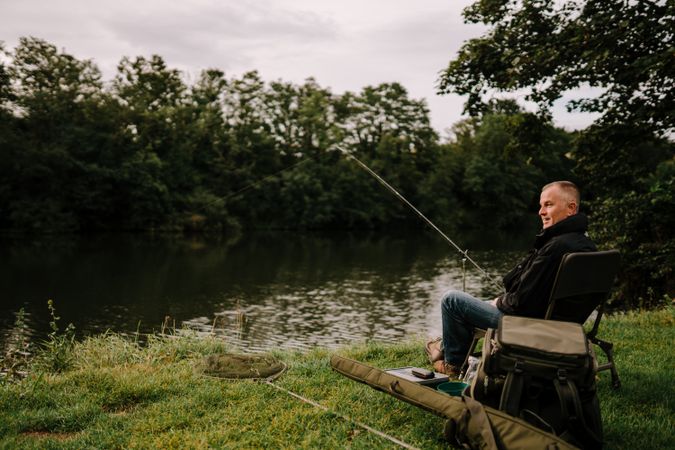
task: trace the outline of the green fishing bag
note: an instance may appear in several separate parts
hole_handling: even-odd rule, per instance
[[[490,450],[501,449],[572,450],[576,448],[561,438],[538,428],[524,421],[492,408],[487,407],[467,396],[453,397],[426,386],[415,383],[362,363],[333,354],[330,362],[333,370],[353,380],[361,382],[406,402],[448,419],[444,429],[444,436],[451,443],[464,448]]]
[[[602,423],[596,389],[595,375],[597,366],[595,356],[581,325],[575,323],[527,318],[507,315],[501,318],[498,329],[488,329],[485,335],[482,354],[477,373],[470,386],[470,396],[486,405],[498,409],[554,434],[582,448],[594,449],[602,447]]]

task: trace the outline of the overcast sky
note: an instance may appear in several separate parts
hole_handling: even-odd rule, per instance
[[[146,0],[0,0],[0,38],[8,49],[13,49],[21,36],[35,36],[46,40],[80,59],[93,59],[108,80],[112,78],[121,57],[161,55],[170,67],[182,70],[193,81],[202,69],[215,68],[223,70],[228,78],[237,77],[247,71],[258,70],[264,80],[280,80],[300,83],[310,76],[337,95],[347,90],[357,92],[366,86],[387,82],[399,82],[407,88],[411,98],[426,100],[431,112],[432,125],[445,137],[447,129],[461,118],[463,98],[452,95],[437,96],[435,90],[438,74],[466,40],[483,34],[483,26],[463,24],[461,10],[473,0],[194,0],[179,1]],[[586,127],[594,116],[586,114],[567,114],[561,101],[554,109],[555,124],[570,129]]]

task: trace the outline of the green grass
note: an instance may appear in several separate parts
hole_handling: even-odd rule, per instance
[[[196,368],[204,356],[228,351],[227,344],[216,339],[187,336],[168,338],[152,337],[144,347],[117,335],[107,334],[76,343],[72,351],[72,366],[60,373],[34,372],[22,381],[0,383],[0,448],[74,448],[396,448],[395,444],[360,428],[339,416],[348,416],[419,448],[447,448],[442,436],[442,419],[332,372],[328,363],[331,351],[318,349],[304,353],[275,352],[274,356],[285,361],[289,369],[275,384],[318,402],[330,410],[326,411],[302,402],[265,383],[249,381],[226,381],[203,376]],[[626,314],[603,319],[600,336],[614,342],[617,362],[623,385],[619,391],[611,390],[608,372],[600,375],[599,389],[607,449],[674,449],[675,389],[671,376],[675,363],[675,307],[659,311]],[[362,344],[337,350],[341,354],[381,368],[408,365],[427,366],[420,338],[394,345]]]

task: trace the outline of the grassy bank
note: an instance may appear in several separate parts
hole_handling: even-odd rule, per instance
[[[320,403],[330,411],[307,404],[268,384],[249,381],[225,381],[203,376],[198,368],[205,355],[221,353],[228,350],[226,342],[186,336],[170,338],[152,336],[144,347],[117,335],[103,335],[75,344],[65,371],[53,374],[43,368],[20,381],[0,382],[0,448],[393,448],[395,444],[355,425],[340,416],[347,416],[419,448],[443,448],[442,419],[331,372],[328,362],[331,351],[318,349],[306,353],[274,352],[290,367],[274,384]],[[617,316],[604,320],[600,335],[616,343],[616,360],[624,386],[618,391],[611,390],[608,372],[601,375],[599,391],[607,449],[675,449],[675,384],[672,380],[672,371],[675,366],[675,307],[666,310]],[[380,367],[410,365],[427,366],[421,339],[417,339],[395,345],[363,344],[338,350],[340,354]]]

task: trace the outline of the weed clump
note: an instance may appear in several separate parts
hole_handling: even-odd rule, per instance
[[[24,378],[27,374],[27,369],[30,359],[31,354],[30,349],[30,338],[25,318],[26,314],[22,307],[17,313],[14,325],[6,341],[7,343],[3,352],[0,356],[0,381],[9,381]]]
[[[70,322],[62,333],[57,325],[60,318],[56,315],[56,311],[53,300],[49,299],[47,303],[51,318],[50,323],[51,331],[46,339],[42,343],[42,348],[36,360],[37,367],[47,372],[56,373],[61,373],[71,368],[73,361],[73,348],[75,344],[75,326]]]

